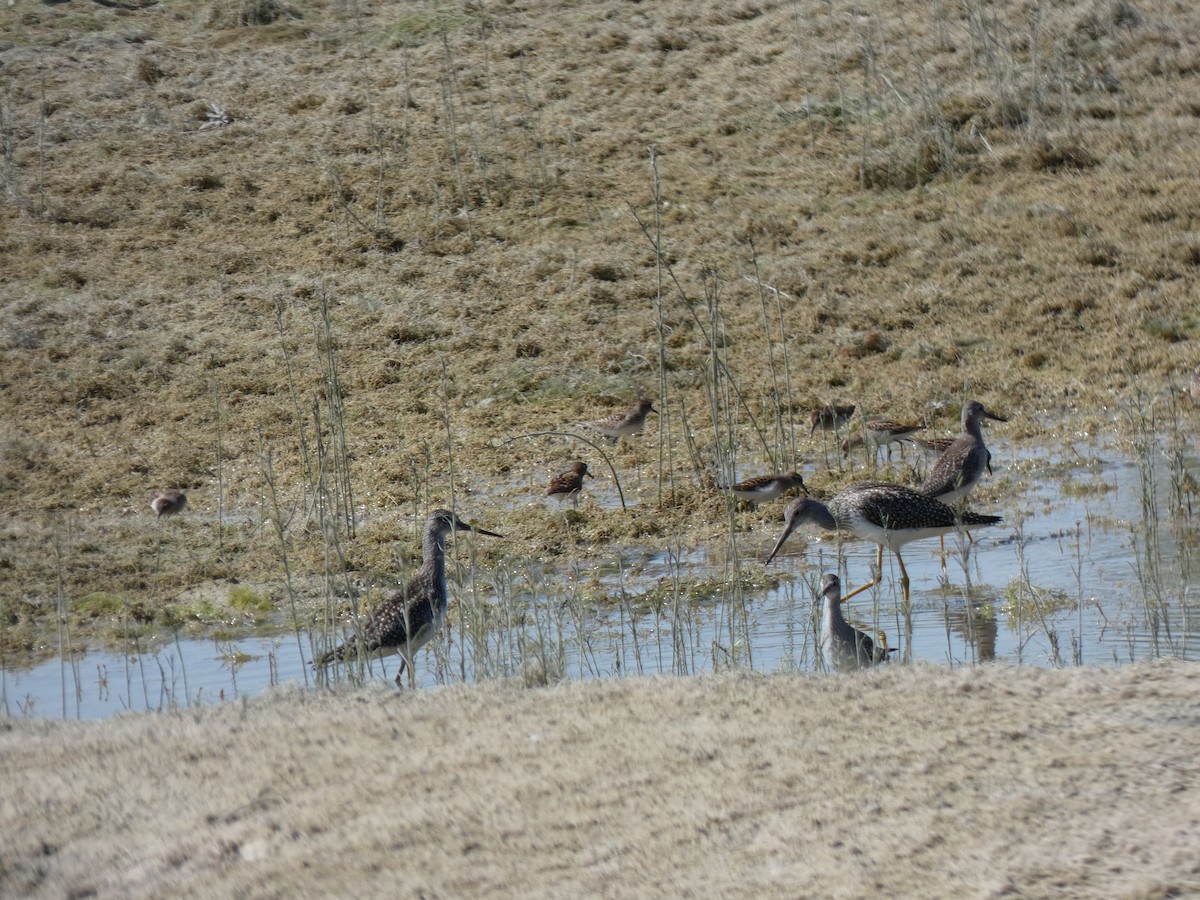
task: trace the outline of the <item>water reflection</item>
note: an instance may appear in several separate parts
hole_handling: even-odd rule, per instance
[[[1067,446],[1059,453],[1015,451],[996,441],[996,477],[976,503],[981,510],[1003,512],[1005,523],[967,544],[947,538],[945,558],[933,540],[909,544],[904,555],[912,584],[912,604],[901,608],[898,570],[886,553],[882,582],[845,604],[846,617],[858,627],[885,634],[898,662],[924,661],[955,665],[994,661],[1023,665],[1118,664],[1165,654],[1200,658],[1197,573],[1190,562],[1198,531],[1189,518],[1169,514],[1187,499],[1178,495],[1178,471],[1200,471],[1196,457],[1131,459],[1108,447],[1102,460],[1093,442]],[[740,559],[727,547],[663,548],[560,566],[525,563],[492,574],[492,592],[458,590],[447,637],[417,655],[420,686],[512,676],[534,684],[556,679],[663,673],[690,674],[741,666],[769,672],[816,668],[814,591],[823,571],[837,571],[849,588],[871,578],[876,546],[799,533],[770,570],[761,564],[778,530],[782,503],[741,520],[751,530],[737,534]],[[234,700],[284,683],[313,686],[307,635],[232,641],[176,641],[148,654],[89,653],[81,658],[0,672],[0,698],[8,716],[88,718]],[[370,677],[391,679],[395,666],[375,664]]]

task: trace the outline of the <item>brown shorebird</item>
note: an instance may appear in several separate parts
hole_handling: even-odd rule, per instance
[[[410,684],[414,683],[413,660],[414,653],[441,631],[444,625],[448,601],[445,571],[445,538],[452,530],[465,531],[496,537],[501,535],[463,522],[451,511],[437,508],[428,517],[424,530],[422,564],[403,590],[393,592],[378,605],[357,634],[352,635],[342,644],[322,656],[314,665],[319,668],[334,662],[363,657],[381,657],[396,653],[402,658],[395,682],[400,686],[403,673],[408,667]]]
[[[944,535],[960,527],[989,525],[999,523],[1001,517],[964,512],[960,515],[947,505],[909,488],[889,482],[860,482],[846,486],[825,504],[809,496],[794,499],[785,510],[785,528],[765,562],[770,563],[794,529],[809,521],[824,529],[848,532],[878,545],[876,578],[847,594],[845,599],[877,584],[882,577],[882,556],[885,547],[895,555],[900,569],[904,603],[909,603],[909,578],[899,551],[907,543],[924,538]]]
[[[889,420],[873,420],[864,423],[861,429],[852,429],[852,433],[842,441],[841,447],[844,457],[848,459],[851,448],[865,445],[873,454],[881,447],[885,449],[887,458],[891,458],[891,443],[902,441],[912,434],[924,428],[926,424],[917,422],[906,423]]]
[[[837,431],[849,421],[857,408],[853,405],[839,405],[827,404],[814,409],[809,416],[810,436],[819,428],[828,431]]]
[[[619,438],[639,432],[643,430],[646,418],[649,413],[657,413],[649,399],[641,398],[630,409],[623,413],[616,413],[599,420],[580,423],[582,427],[587,427],[595,430],[615,441]]]
[[[807,494],[807,489],[801,475],[795,472],[781,475],[765,475],[749,478],[724,489],[731,492],[739,500],[753,505],[774,499],[794,488],[798,488]]]
[[[841,609],[840,580],[836,574],[825,574],[822,580],[820,591],[822,606],[820,621],[820,646],[823,659],[836,671],[846,671],[869,667],[886,660],[890,652],[883,637],[878,647],[868,634],[850,625],[845,619]]]
[[[594,477],[588,470],[586,463],[576,460],[571,463],[570,469],[554,477],[550,483],[547,495],[557,497],[561,501],[570,498],[577,508],[578,498],[583,486],[585,477]]]
[[[170,516],[180,513],[186,508],[188,500],[186,494],[179,490],[173,489],[157,489],[149,491],[150,506],[155,513],[158,520],[165,516]]]
[[[987,410],[982,403],[973,400],[967,402],[962,409],[962,431],[936,461],[921,487],[921,492],[932,498],[948,503],[965,498],[980,480],[985,469],[990,470],[990,454],[984,443],[980,420],[985,417],[1004,422],[1008,420]]]
[[[924,438],[906,437],[905,440],[917,446],[921,449],[939,456],[945,452],[957,438],[953,436],[941,437]],[[986,469],[989,475],[993,474],[991,464],[991,455],[990,450],[987,454]]]

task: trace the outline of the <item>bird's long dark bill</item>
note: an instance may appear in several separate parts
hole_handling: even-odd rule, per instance
[[[1008,420],[1001,416],[991,412],[987,410],[984,410],[983,415],[994,420],[1002,422],[1007,422]]]
[[[772,561],[794,529],[794,524],[789,524],[786,528],[769,555],[765,561],[764,565],[768,564]]]
[[[475,533],[493,537],[502,538],[503,535],[472,525],[473,526],[468,526],[469,530]]]

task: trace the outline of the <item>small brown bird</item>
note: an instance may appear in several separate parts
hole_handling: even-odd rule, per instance
[[[588,470],[586,463],[576,460],[571,463],[571,468],[567,471],[560,473],[551,480],[546,496],[556,496],[560,502],[566,499],[571,499],[577,508],[578,502],[578,497],[582,489],[585,477],[594,477]]]
[[[652,400],[641,398],[630,409],[623,413],[616,413],[602,419],[581,423],[581,427],[586,427],[596,430],[613,440],[642,431],[648,414],[657,412],[652,405]]]
[[[855,405],[837,405],[827,404],[813,410],[809,416],[810,436],[819,428],[828,431],[836,431],[847,423],[853,415],[856,409]]]
[[[901,441],[913,433],[923,429],[925,424],[917,422],[907,423],[888,420],[875,420],[864,423],[862,429],[853,429],[851,434],[842,441],[843,456],[848,458],[851,448],[864,445],[873,453],[881,447],[885,449],[888,459],[891,458],[891,443]]]
[[[171,489],[156,489],[149,492],[150,504],[158,519],[167,516],[171,516],[181,512],[186,508],[188,500],[186,494],[179,490]]]
[[[808,494],[802,476],[795,472],[782,475],[763,475],[744,480],[726,488],[739,499],[752,505],[777,498],[792,488],[798,488]]]
[[[322,656],[313,666],[321,668],[331,663],[359,657],[381,657],[397,653],[402,658],[395,682],[399,685],[406,666],[412,674],[413,654],[443,629],[448,603],[448,596],[445,573],[445,537],[452,531],[468,531],[494,537],[502,535],[462,522],[452,511],[437,508],[428,516],[423,537],[423,558],[421,566],[403,590],[388,595],[367,619],[359,634],[352,635],[342,644]]]

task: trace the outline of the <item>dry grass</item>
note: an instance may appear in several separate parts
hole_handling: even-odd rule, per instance
[[[718,456],[709,424],[695,423],[696,446],[685,447],[678,410],[705,415],[705,286],[719,294],[721,354],[747,402],[734,416],[745,470],[763,464],[748,416],[767,421],[782,402],[768,374],[787,355],[794,406],[836,397],[875,409],[917,411],[974,393],[1015,417],[1014,434],[1033,432],[1027,410],[1104,409],[1135,386],[1150,392],[1197,364],[1196,141],[1200,19],[1191,3],[1072,2],[1036,10],[1025,4],[938,4],[897,14],[833,2],[445,6],[254,2],[50,6],[22,0],[0,12],[5,77],[0,87],[4,190],[0,234],[0,508],[0,578],[6,644],[30,652],[54,612],[59,576],[69,600],[100,591],[128,596],[154,620],[178,587],[217,579],[279,577],[279,540],[263,528],[266,452],[291,519],[284,539],[300,572],[321,573],[328,544],[313,521],[319,466],[311,453],[330,426],[321,302],[327,300],[341,384],[350,473],[366,524],[340,546],[350,569],[385,572],[412,531],[377,515],[457,499],[473,517],[512,536],[496,553],[539,555],[560,540],[557,519],[529,513],[530,487],[568,452],[560,443],[496,446],[510,435],[572,424],[666,387],[672,484],[663,509],[585,515],[582,538],[600,546],[666,532],[695,543],[723,533],[720,509],[697,491]],[[643,503],[657,503],[656,434],[617,456]],[[158,535],[140,498],[161,485],[187,489],[193,512]],[[767,341],[753,265],[782,307],[787,339]],[[636,221],[655,221],[650,147],[661,179],[660,257]],[[58,563],[46,551],[49,533],[67,535]]]
[[[293,694],[195,711],[114,718],[102,723],[0,721],[0,892],[8,896],[292,896],[296,895],[830,897],[1117,897],[1194,896],[1200,889],[1194,837],[1200,777],[1195,751],[1195,666],[1178,662],[1066,670],[906,667],[846,678],[736,675],[576,682],[541,690],[486,684],[401,694],[390,687],[355,693]]]

